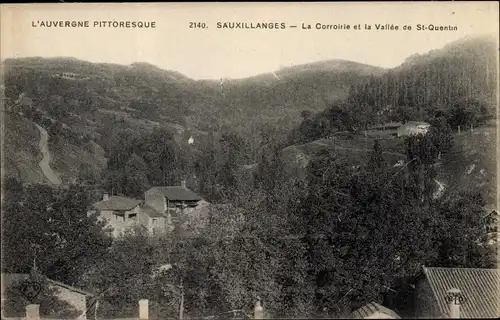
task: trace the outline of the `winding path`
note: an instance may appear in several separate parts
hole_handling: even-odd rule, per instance
[[[40,132],[40,138],[39,147],[41,152],[43,156],[42,160],[39,162],[39,166],[47,179],[53,184],[61,186],[62,182],[58,175],[50,166],[50,155],[48,145],[48,134],[46,130],[42,127],[35,123],[36,126]]]

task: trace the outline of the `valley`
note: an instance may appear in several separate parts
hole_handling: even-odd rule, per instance
[[[136,315],[138,300],[148,299],[153,317],[163,320],[179,313],[191,318],[203,318],[229,310],[241,312],[262,299],[267,313],[284,318],[345,318],[367,305],[384,304],[403,317],[415,318],[421,310],[411,307],[427,265],[442,269],[476,268],[483,270],[494,267],[496,254],[494,233],[497,216],[496,97],[498,85],[497,44],[487,37],[462,40],[429,52],[408,57],[400,66],[386,69],[346,60],[329,60],[286,67],[242,79],[218,79],[198,80],[142,62],[125,65],[89,62],[66,57],[8,59],[2,62],[5,134],[3,143],[5,189],[6,273],[31,273],[32,266],[51,279],[83,288],[99,297],[99,318],[121,318]],[[11,311],[16,312],[19,299],[10,297]]]

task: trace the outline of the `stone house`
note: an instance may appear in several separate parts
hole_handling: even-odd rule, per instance
[[[118,196],[108,196],[108,194],[104,194],[103,199],[93,205],[94,210],[97,212],[99,221],[106,221],[106,227],[114,238],[119,237],[123,235],[125,231],[138,225],[141,200]]]
[[[156,210],[146,204],[145,205],[141,205],[139,213],[139,222],[140,226],[146,230],[148,234],[152,236],[159,235],[169,230],[168,226],[172,223],[166,219],[168,218]]]
[[[179,186],[171,186],[153,187],[145,192],[145,205],[159,213],[165,218],[166,230],[173,230],[175,225],[179,225],[194,219],[206,212],[204,209],[208,204],[208,202],[204,201],[200,196],[188,188],[187,188],[184,179]]]
[[[106,221],[106,227],[114,238],[123,236],[126,231],[131,231],[135,228],[146,230],[149,235],[154,236],[173,231],[177,227],[190,221],[194,220],[199,216],[207,212],[206,208],[208,203],[201,198],[198,194],[187,188],[184,180],[180,186],[169,186],[153,187],[145,192],[145,201],[118,196],[109,196],[105,194],[102,200],[93,205],[95,211],[98,215],[98,219],[102,221]]]
[[[500,270],[496,269],[462,268],[423,267],[424,275],[421,281],[417,286],[415,300],[415,318],[500,318],[500,282]]]

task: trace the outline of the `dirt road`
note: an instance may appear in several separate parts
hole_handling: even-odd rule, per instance
[[[63,184],[58,175],[50,166],[50,154],[48,146],[48,134],[46,130],[42,127],[37,124],[35,124],[40,132],[40,138],[39,147],[41,152],[43,156],[42,160],[39,163],[40,168],[45,176],[52,184],[57,185]]]

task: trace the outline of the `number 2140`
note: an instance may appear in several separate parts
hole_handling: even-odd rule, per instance
[[[189,24],[189,28],[198,28],[203,29],[207,28],[207,27],[206,23],[202,22],[190,22]]]

